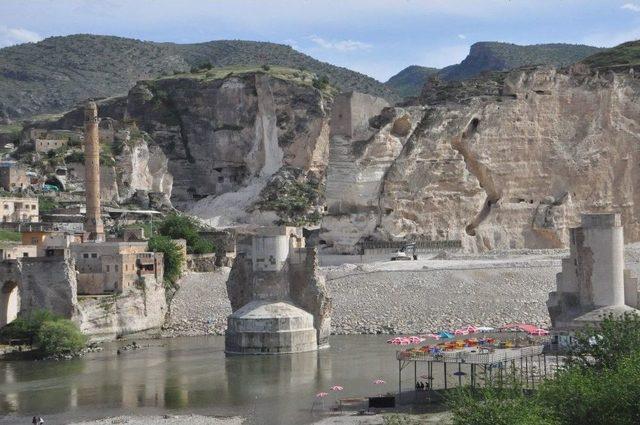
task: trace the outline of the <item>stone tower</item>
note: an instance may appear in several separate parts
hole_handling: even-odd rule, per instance
[[[86,205],[85,231],[88,235],[88,240],[99,241],[104,241],[104,226],[101,218],[100,199],[100,168],[99,157],[100,151],[97,107],[95,103],[91,101],[86,104],[85,109],[84,145],[85,167],[85,183]]]
[[[631,312],[638,313],[638,281],[629,270],[625,269],[623,232],[620,213],[591,213],[582,215],[580,227],[570,229],[570,256],[562,260],[562,272],[557,275],[557,290],[550,293],[547,305],[554,330],[577,329],[586,324],[596,323],[609,314],[616,316]]]

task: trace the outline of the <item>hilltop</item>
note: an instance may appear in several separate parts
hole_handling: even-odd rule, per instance
[[[608,68],[628,66],[632,66],[640,64],[640,40],[635,40],[624,43],[612,48],[601,51],[582,60],[581,62],[586,64],[593,68]]]
[[[528,65],[551,65],[559,67],[570,65],[598,52],[604,49],[585,45],[563,44],[559,43],[531,45],[518,45],[509,43],[493,42],[479,42],[472,45],[468,56],[459,64],[446,67],[441,70],[438,75],[445,80],[459,80],[466,79],[476,76],[485,71],[497,71],[508,70]]]
[[[392,102],[399,97],[388,87],[372,78],[354,71],[319,61],[288,46],[274,43],[232,40],[215,41],[193,44],[159,43],[112,36],[88,35],[72,35],[61,37],[51,37],[40,42],[17,45],[0,49],[0,118],[23,118],[39,114],[61,112],[72,108],[76,103],[89,97],[99,98],[124,94],[139,80],[182,72],[207,64],[218,67],[273,65],[309,71],[319,76],[326,75],[332,85],[341,90],[354,90],[386,98]]]
[[[435,74],[439,71],[437,68],[426,67],[415,65],[411,65],[389,79],[385,84],[395,90],[400,96],[404,97],[415,96],[419,95],[428,77]]]

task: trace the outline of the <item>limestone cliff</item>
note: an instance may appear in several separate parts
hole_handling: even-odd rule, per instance
[[[138,285],[129,289],[126,293],[116,295],[99,297],[81,297],[78,301],[78,314],[77,321],[82,332],[94,339],[110,339],[120,336],[148,330],[159,330],[163,323],[167,309],[163,282],[157,283],[154,278],[144,277],[142,282]]]
[[[170,196],[172,205],[208,220],[212,225],[223,226],[244,223],[272,224],[279,219],[274,212],[254,205],[272,176],[283,167],[294,171],[297,179],[318,181],[323,178],[327,162],[329,135],[327,107],[330,97],[312,86],[310,73],[297,70],[279,69],[266,72],[229,73],[225,75],[191,74],[140,82],[124,97],[104,100],[98,103],[101,118],[111,118],[116,141],[125,130],[131,133],[125,137],[121,154],[116,157],[117,178],[106,193],[116,193],[123,199],[133,195],[136,190],[159,191]],[[73,111],[53,125],[67,129],[82,122],[79,111]]]
[[[575,67],[572,71],[560,72],[552,68],[523,69],[495,75],[490,79],[426,88],[422,99],[423,111],[416,111],[420,106],[384,112],[391,117],[406,116],[411,130],[406,138],[393,136],[394,119],[387,119],[365,143],[361,140],[332,138],[326,195],[331,216],[324,220],[324,240],[345,251],[361,238],[398,239],[409,237],[420,237],[437,240],[461,240],[468,250],[500,248],[536,248],[568,246],[568,227],[578,225],[580,212],[612,210],[621,212],[627,241],[640,240],[640,173],[635,166],[640,158],[640,107],[636,100],[640,90],[640,81],[629,73],[592,74]],[[353,170],[343,173],[353,178],[349,185],[337,184],[331,175],[346,164]]]

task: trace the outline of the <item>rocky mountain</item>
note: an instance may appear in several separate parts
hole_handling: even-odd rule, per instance
[[[389,79],[385,84],[386,85],[394,89],[400,96],[405,97],[417,96],[421,91],[428,77],[435,74],[439,71],[437,68],[433,68],[413,65],[404,69]]]
[[[640,159],[640,108],[636,100],[640,92],[640,79],[631,71],[598,73],[584,66],[575,66],[562,72],[552,67],[535,67],[494,74],[480,79],[461,82],[442,83],[437,87],[427,88],[416,106],[388,108],[359,119],[370,124],[357,138],[332,138],[330,145],[326,196],[329,215],[323,219],[323,240],[340,252],[353,252],[357,242],[367,239],[382,240],[424,239],[460,241],[467,250],[567,247],[568,228],[578,225],[581,212],[621,211],[627,241],[640,241],[640,175],[636,165]],[[342,173],[345,164],[349,164],[348,172]]]
[[[604,49],[585,45],[562,44],[562,43],[530,45],[518,45],[509,43],[493,42],[479,42],[473,44],[467,57],[459,64],[443,68],[438,74],[443,80],[459,80],[466,79],[476,76],[485,71],[497,71],[508,70],[524,66],[537,65],[552,65],[558,67],[570,65]]]
[[[126,132],[132,134],[124,142],[114,173],[121,198],[134,189],[168,193],[174,206],[205,219],[212,225],[221,226],[249,223],[273,224],[278,221],[305,220],[319,202],[318,189],[326,168],[329,137],[327,109],[331,103],[330,87],[316,88],[311,73],[287,68],[270,67],[268,71],[261,69],[249,72],[227,73],[215,69],[138,82],[125,96],[98,102],[99,114],[105,122],[111,122],[116,134]],[[82,123],[83,112],[80,108],[47,125],[57,128],[75,128]]]
[[[342,90],[355,90],[393,99],[398,98],[392,89],[365,75],[316,60],[285,45],[261,42],[228,40],[192,44],[159,43],[109,36],[87,35],[73,35],[61,37],[52,37],[37,43],[28,43],[0,49],[0,119],[27,117],[38,114],[61,112],[71,109],[80,101],[90,97],[99,98],[125,94],[138,80],[187,71],[194,67],[210,64],[214,67],[240,68],[261,66],[266,64],[308,70],[320,76],[326,75],[331,83]]]

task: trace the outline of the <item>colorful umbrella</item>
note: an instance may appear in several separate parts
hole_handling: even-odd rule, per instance
[[[380,385],[385,384],[385,381],[380,379],[378,379],[372,382],[374,383],[372,384],[376,385]]]
[[[328,394],[327,392],[320,392],[315,396],[318,398],[323,398],[329,395]]]
[[[410,336],[408,339],[411,344],[415,344],[423,342],[426,339],[416,336]]]
[[[341,386],[335,385],[330,388],[331,391],[343,391],[343,387]]]

